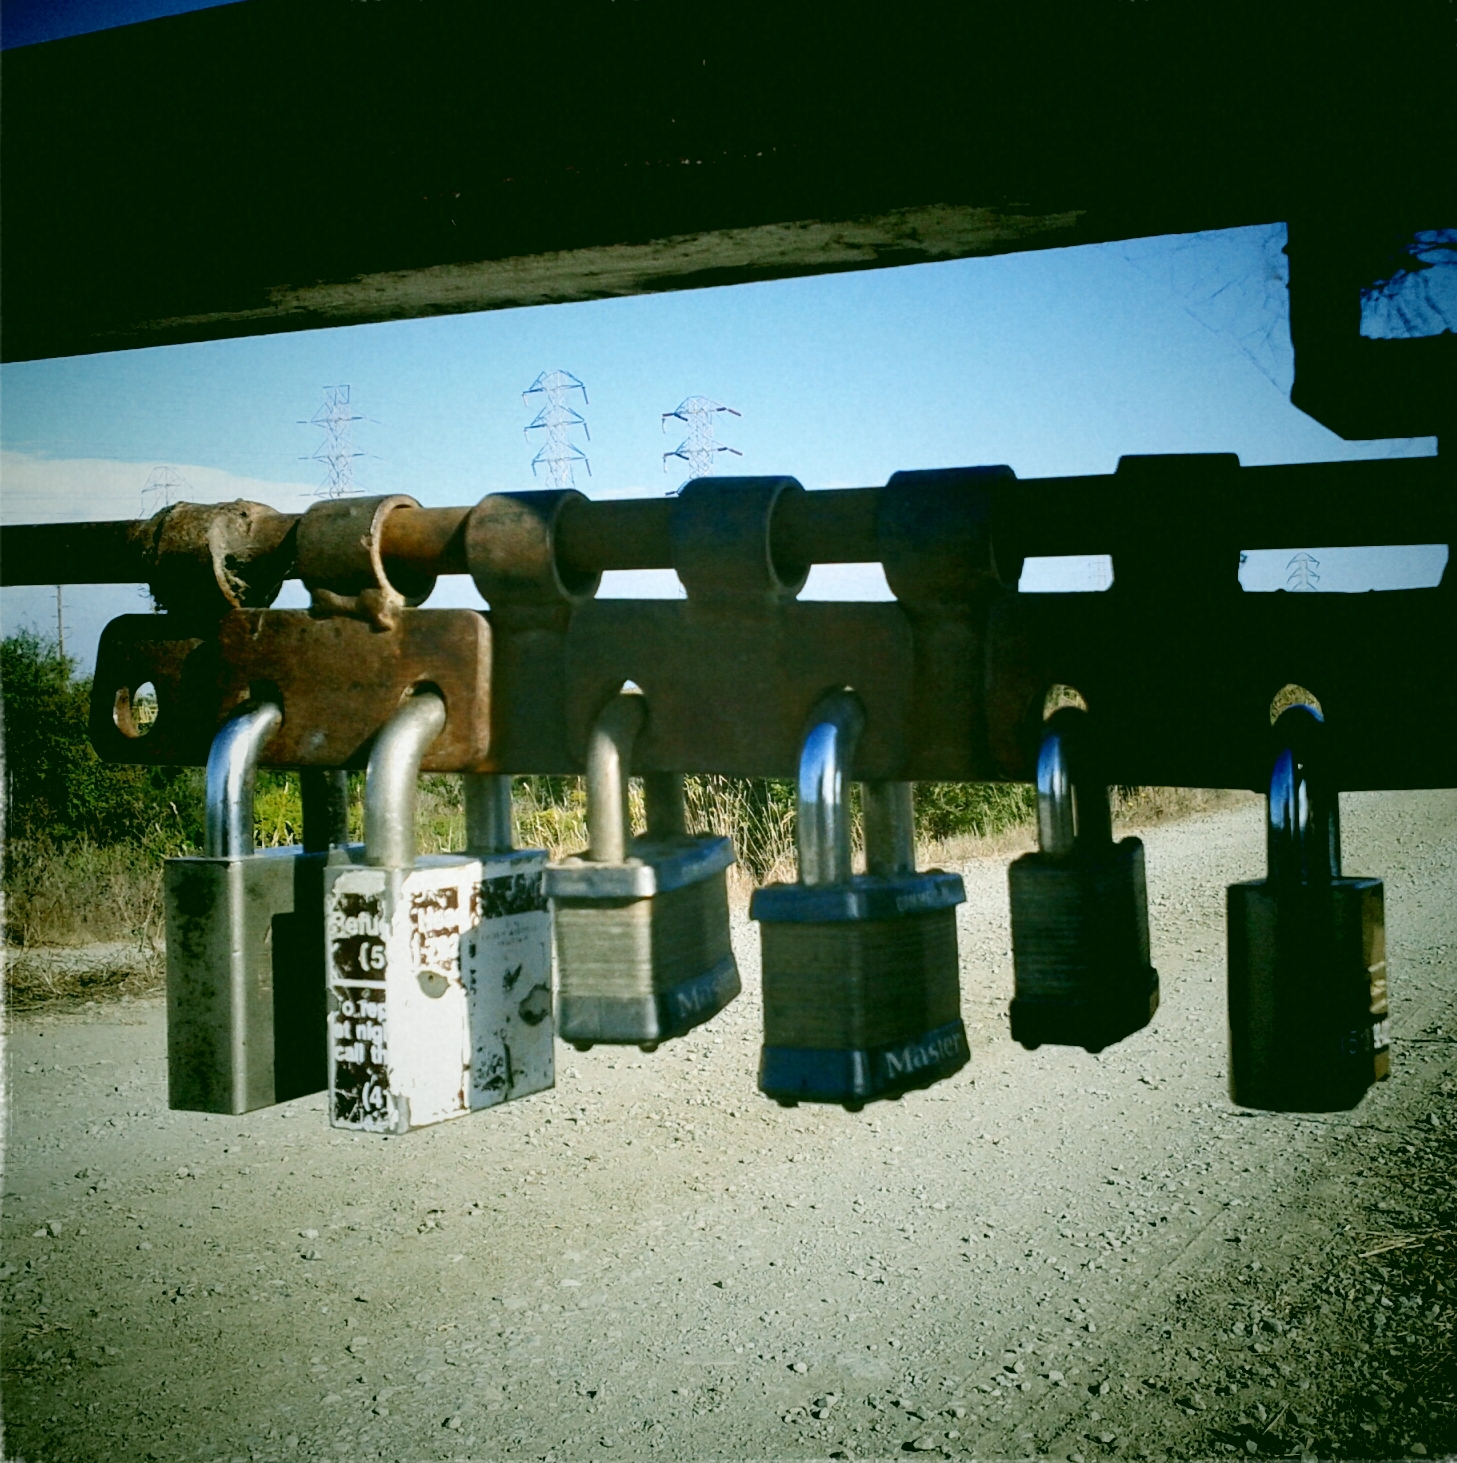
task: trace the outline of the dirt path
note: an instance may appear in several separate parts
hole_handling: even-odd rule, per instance
[[[1386,876],[1396,1076],[1353,1113],[1319,1120],[1241,1115],[1224,1098],[1223,887],[1262,868],[1261,808],[1254,803],[1146,834],[1154,938],[1164,1002],[1152,1028],[1103,1054],[1019,1049],[1004,1034],[1010,982],[1004,859],[969,865],[962,922],[963,990],[974,1061],[955,1081],[863,1113],[774,1107],[757,1094],[757,937],[741,915],[735,925],[746,995],[701,1033],[656,1052],[560,1049],[556,1092],[400,1139],[349,1138],[325,1127],[320,1099],[240,1119],[165,1112],[163,1011],[155,1000],[13,1021],[7,1044],[5,1456],[41,1460],[303,1459],[882,1458],[901,1455],[1190,1457],[1296,1453],[1388,1457],[1457,1445],[1453,1406],[1452,1134],[1457,1123],[1457,793],[1344,798],[1347,869]]]

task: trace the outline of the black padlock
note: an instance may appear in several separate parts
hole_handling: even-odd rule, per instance
[[[1055,713],[1046,723],[1037,769],[1039,851],[1016,859],[1008,868],[1015,988],[1010,1014],[1012,1037],[1030,1050],[1044,1043],[1081,1046],[1094,1053],[1146,1026],[1159,1005],[1158,974],[1151,965],[1143,845],[1136,837],[1113,843],[1107,785],[1097,776],[1086,712],[1071,706]]]
[[[1231,1099],[1241,1106],[1274,1111],[1339,1111],[1354,1108],[1372,1084],[1390,1075],[1383,881],[1341,876],[1338,797],[1323,778],[1324,720],[1317,708],[1296,704],[1282,713],[1275,726],[1276,748],[1267,804],[1267,878],[1230,886],[1228,893],[1228,993]]]

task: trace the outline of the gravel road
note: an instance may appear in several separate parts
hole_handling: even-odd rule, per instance
[[[1004,1019],[1011,983],[1004,858],[970,862],[961,925],[964,1007],[974,1058],[953,1081],[861,1113],[773,1106],[754,1090],[759,1021],[756,932],[735,914],[745,995],[705,1029],[658,1051],[559,1049],[556,1091],[403,1138],[348,1137],[326,1127],[321,1098],[240,1118],[166,1112],[163,1008],[155,999],[12,1017],[7,1035],[4,1290],[5,1456],[26,1460],[705,1459],[964,1457],[1437,1456],[1455,1446],[1453,1127],[1457,1127],[1457,792],[1353,795],[1342,799],[1347,870],[1386,877],[1395,1074],[1354,1113],[1308,1118],[1241,1114],[1225,1098],[1224,885],[1263,872],[1262,805],[1255,801],[1145,833],[1161,1007],[1151,1028],[1101,1055],[1013,1046]]]

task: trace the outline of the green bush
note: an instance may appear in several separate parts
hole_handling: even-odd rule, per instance
[[[916,817],[918,840],[937,843],[958,836],[989,837],[1036,817],[1035,791],[1030,785],[991,783],[919,783],[916,789]]]
[[[125,844],[149,849],[158,856],[198,846],[202,837],[201,774],[198,769],[154,768],[103,763],[91,748],[87,728],[91,681],[76,676],[74,663],[45,638],[23,630],[0,641],[0,693],[3,699],[7,841],[45,839],[61,845],[82,838],[98,846]]]

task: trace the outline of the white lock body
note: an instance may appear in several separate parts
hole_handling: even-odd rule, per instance
[[[554,1080],[550,917],[540,885],[545,854],[529,849],[480,859],[454,855],[422,856],[409,871],[343,863],[326,869],[325,920],[328,990],[329,1119],[333,1126],[363,1131],[401,1133],[552,1087]]]

